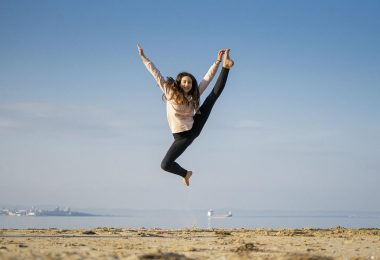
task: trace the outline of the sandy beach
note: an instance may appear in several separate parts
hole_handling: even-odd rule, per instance
[[[380,229],[348,229],[340,227],[328,229],[198,229],[158,229],[104,228],[67,230],[63,229],[0,229],[0,259],[380,259]]]

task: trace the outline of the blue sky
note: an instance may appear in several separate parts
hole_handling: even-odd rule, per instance
[[[229,208],[307,210],[379,210],[380,154],[380,32],[380,1],[211,1],[144,0],[140,1],[3,1],[0,6],[0,204],[19,204],[26,205],[49,204],[74,207],[121,208]],[[236,63],[229,76],[226,88],[214,109],[202,134],[178,161],[185,167],[194,171],[190,188],[183,186],[179,177],[161,171],[159,165],[172,140],[160,91],[138,57],[136,43],[141,44],[146,54],[165,76],[173,76],[182,71],[189,71],[199,79],[205,74],[220,49],[231,48],[231,55]]]

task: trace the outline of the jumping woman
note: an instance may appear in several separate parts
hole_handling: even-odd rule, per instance
[[[174,142],[169,149],[161,163],[161,168],[166,171],[176,174],[182,177],[185,185],[189,186],[189,180],[193,172],[183,168],[175,161],[200,134],[205,124],[216,101],[224,89],[230,68],[235,64],[229,57],[229,53],[230,49],[220,50],[218,53],[216,62],[214,62],[199,85],[192,74],[185,72],[179,73],[175,79],[169,77],[165,80],[158,69],[155,66],[145,55],[141,47],[137,45],[138,52],[143,62],[147,69],[153,76],[163,93],[163,96],[166,101],[168,123],[174,138]],[[223,58],[223,67],[213,89],[202,104],[200,106],[200,97],[214,77]]]

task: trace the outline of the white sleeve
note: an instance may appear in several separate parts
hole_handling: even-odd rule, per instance
[[[218,63],[214,62],[206,74],[203,78],[199,85],[199,90],[200,96],[208,86],[214,77],[218,69],[220,63]]]
[[[164,77],[162,76],[160,72],[150,60],[147,60],[144,64],[155,80],[160,88],[163,92],[165,94],[166,94],[165,81]]]

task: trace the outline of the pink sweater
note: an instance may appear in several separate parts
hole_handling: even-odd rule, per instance
[[[167,99],[166,105],[167,111],[167,119],[172,133],[177,133],[189,130],[193,127],[193,118],[195,110],[192,104],[186,105],[180,105],[176,104],[174,100],[170,100],[169,90],[166,86],[164,78],[159,71],[152,62],[147,59],[143,60],[144,64],[148,70],[154,78]],[[210,68],[198,86],[200,94],[201,95],[207,87],[214,77],[220,64],[215,62]]]

